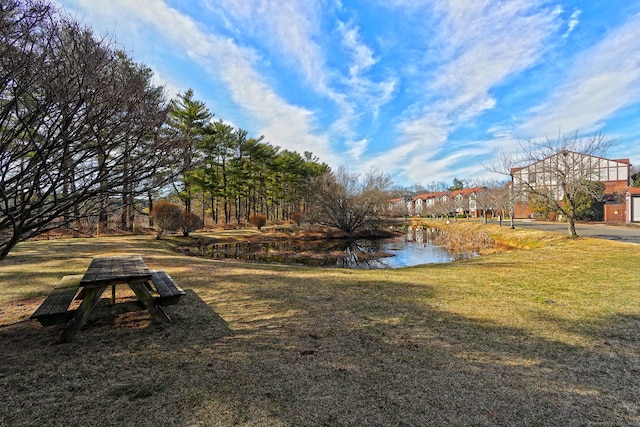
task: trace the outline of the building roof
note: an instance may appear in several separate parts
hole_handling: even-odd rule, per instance
[[[469,195],[473,193],[478,193],[482,191],[486,190],[486,187],[474,187],[472,188],[466,188],[452,191],[450,194],[452,196],[462,195],[465,196]]]
[[[417,199],[425,200],[433,198],[441,197],[441,196],[449,194],[449,191],[440,191],[442,192],[428,193],[423,194],[413,197],[412,201],[419,200]]]

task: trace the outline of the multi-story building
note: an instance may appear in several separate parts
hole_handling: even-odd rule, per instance
[[[452,198],[454,202],[454,206],[456,214],[463,214],[472,217],[479,217],[483,215],[483,211],[478,207],[477,198],[478,194],[486,190],[486,187],[475,187],[471,188],[467,188],[453,191],[447,195]]]
[[[590,181],[599,181],[605,184],[605,221],[624,221],[625,215],[625,208],[624,195],[630,184],[630,164],[629,159],[618,159],[614,160],[568,151],[563,151],[527,166],[511,170],[513,189],[520,197],[519,203],[516,203],[515,218],[531,217],[531,211],[528,204],[528,194],[532,191],[546,190],[558,201],[562,200],[565,194],[564,189],[573,182]]]
[[[569,151],[563,151],[526,166],[511,169],[511,194],[516,200],[514,211],[515,218],[528,218],[533,217],[529,204],[529,193],[534,190],[546,190],[558,201],[563,201],[565,186],[574,182],[587,181],[599,181],[605,185],[604,209],[604,220],[608,222],[640,222],[640,188],[632,188],[631,165],[629,159],[610,159]],[[487,189],[483,187],[476,187],[461,190],[445,191],[421,194],[417,196],[400,198],[390,201],[390,207],[397,213],[426,216],[431,215],[464,214],[474,218],[484,215],[482,204],[478,202],[478,195]],[[484,209],[490,212],[502,206],[492,206],[492,203],[484,203]]]
[[[448,191],[440,191],[442,192],[427,193],[416,196],[411,199],[408,206],[412,214],[419,215],[428,215],[433,214],[437,204],[438,205],[440,204],[447,198]]]
[[[476,200],[477,194],[485,189],[484,186],[464,189],[451,191],[444,191],[429,193],[425,193],[411,198],[403,199],[395,199],[389,202],[398,209],[402,200],[403,200],[406,206],[406,212],[411,215],[442,215],[453,214],[468,215],[476,218],[484,213],[478,208]]]

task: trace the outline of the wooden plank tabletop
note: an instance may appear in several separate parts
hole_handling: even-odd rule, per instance
[[[151,279],[151,273],[142,259],[140,255],[131,255],[129,256],[99,257],[93,258],[88,268],[80,282],[81,286],[101,285],[115,283],[126,283],[134,281],[142,281]]]

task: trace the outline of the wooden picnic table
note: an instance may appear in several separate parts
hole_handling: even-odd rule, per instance
[[[170,323],[170,319],[161,306],[177,303],[180,297],[186,293],[163,271],[149,270],[140,255],[129,255],[127,256],[94,257],[82,278],[75,285],[56,289],[43,303],[30,318],[39,320],[44,326],[68,321],[55,343],[70,342],[78,331],[91,316],[95,318],[137,310],[146,309],[156,323]],[[116,285],[128,285],[135,294],[138,300],[115,304]],[[111,305],[96,307],[102,294],[108,286],[112,287]],[[82,299],[80,306],[75,310],[67,310],[74,297]],[[64,276],[63,283],[73,281],[73,276]],[[152,296],[152,283],[159,297]]]

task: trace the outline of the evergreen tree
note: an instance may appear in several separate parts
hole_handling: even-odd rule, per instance
[[[181,142],[177,162],[183,171],[181,178],[181,188],[176,188],[179,197],[183,200],[186,212],[191,212],[192,188],[192,171],[202,162],[202,155],[199,149],[202,143],[205,127],[214,115],[209,111],[204,102],[194,99],[193,89],[189,89],[185,93],[179,94],[177,99],[171,101],[171,109],[169,114],[168,125],[170,129]]]

